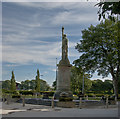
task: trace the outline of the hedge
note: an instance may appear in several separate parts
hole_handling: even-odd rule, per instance
[[[2,90],[3,93],[12,94],[18,95],[20,93],[17,91],[6,90]]]
[[[49,96],[53,96],[55,92],[56,91],[43,91],[37,92],[34,90],[29,91],[27,90],[22,90],[18,92],[23,95],[33,95],[37,93],[40,93],[38,94],[44,95],[45,94]]]
[[[21,94],[24,95],[32,95],[36,92],[34,91],[22,90],[18,92]]]
[[[67,97],[61,97],[60,96],[59,101],[64,101],[65,102],[74,100],[72,99],[74,98]]]
[[[56,91],[43,91],[42,94],[45,94],[49,96],[53,96],[55,92]]]
[[[21,96],[19,95],[12,95],[12,98],[21,98]]]

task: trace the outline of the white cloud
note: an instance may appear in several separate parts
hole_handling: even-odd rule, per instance
[[[46,71],[42,72],[45,74],[48,74],[48,72]]]
[[[15,16],[8,19],[7,14],[3,16],[3,61],[6,62],[20,64],[38,63],[46,65],[54,65],[54,61],[52,60],[57,57],[61,57],[61,28],[59,31],[59,27],[61,27],[61,24],[70,25],[79,25],[84,23],[96,21],[95,19],[97,15],[93,15],[95,14],[89,12],[95,10],[92,3],[84,4],[86,3],[33,3],[28,2],[24,3],[20,2],[17,3],[13,3],[22,6],[28,7],[32,9],[32,8],[36,8],[38,9],[43,8],[40,10],[36,10],[38,11],[33,14],[34,13],[27,13],[29,17],[25,16],[26,15],[21,16],[17,15],[16,17],[17,12],[13,14],[15,15]],[[75,42],[76,41],[72,42],[69,41],[69,55],[70,57],[74,57],[78,56],[77,50],[76,53],[74,48],[76,44]],[[48,13],[44,17],[44,11],[42,14],[41,10],[45,10],[46,8],[48,12],[49,10],[54,9],[51,17]],[[79,34],[80,31],[76,32],[73,32],[74,35]],[[55,41],[50,42],[49,39],[51,40],[53,38],[57,40]],[[56,10],[57,9],[59,8],[58,12],[54,10]],[[83,14],[82,11],[86,11]],[[73,27],[71,32],[72,32],[74,28]],[[31,19],[29,19],[30,16]],[[13,12],[12,10],[11,13]],[[67,29],[70,30],[72,29]]]
[[[100,2],[100,0],[88,0],[90,1],[84,0],[56,0],[58,1],[54,0],[16,0],[18,1],[14,0],[2,0],[2,2],[65,2],[63,3],[70,2],[88,2],[86,3],[91,2]],[[117,1],[119,0],[115,0]]]
[[[53,17],[52,24],[60,25],[58,24],[64,24],[62,25],[67,24],[71,24],[69,25],[76,24],[91,23],[92,23],[94,20],[96,24],[97,22],[97,15],[96,15],[93,13],[87,13],[81,14],[77,12],[77,13],[73,11],[65,11],[63,12],[58,13],[54,18]]]
[[[30,46],[31,47],[27,46],[23,45],[24,46],[19,45],[15,46],[17,45],[3,45],[3,61],[5,62],[14,63],[16,65],[35,63],[41,63],[39,64],[49,65],[53,66],[55,62],[54,59],[57,57],[61,57],[61,41],[59,42],[52,42],[54,43],[49,42],[45,44]],[[73,57],[79,55],[72,52],[71,54],[69,51],[69,56]],[[74,45],[72,45],[76,43],[70,42],[71,45],[69,49],[70,50],[71,48],[71,52],[73,47],[74,49]]]
[[[111,80],[113,79],[109,77],[105,78],[102,78],[98,76],[98,78],[96,75],[96,78],[91,78],[91,80],[95,80],[99,79],[103,81],[107,80]]]
[[[51,9],[60,7],[63,8],[70,8],[68,9],[78,8],[78,4],[80,3],[81,4],[81,8],[91,6],[92,4],[92,6],[96,4],[98,1],[96,0],[90,0],[94,2],[89,2],[86,0],[56,0],[58,1],[54,0],[43,0],[45,1],[41,0],[36,0],[38,1],[34,0],[35,1],[29,0],[19,0],[21,1],[17,0],[18,1],[14,0],[4,0],[2,1],[6,2],[10,1],[15,2],[13,3],[21,6],[29,7],[38,8],[39,9],[40,8]],[[40,1],[40,5],[39,3]],[[42,5],[41,3],[42,1]]]
[[[78,44],[75,42],[69,42],[68,44],[69,48],[73,48]]]
[[[51,2],[46,3],[42,2],[43,3],[29,2],[16,2],[13,4],[15,4],[26,7],[38,9],[39,9],[37,14],[37,11],[35,14],[31,14],[31,18],[33,19],[26,19],[24,22],[26,27],[36,27],[45,26],[45,23],[48,27],[48,24],[54,25],[65,24],[76,24],[91,22],[96,21],[97,17],[97,9],[99,9],[94,7],[94,5],[97,3],[91,3],[79,2],[81,3],[72,2],[66,3],[62,2],[56,3],[58,2],[50,3]],[[47,16],[46,19],[42,20],[41,11],[42,10],[50,10],[54,9],[54,13],[52,10],[51,12],[52,16],[51,17],[48,13],[46,16]],[[16,21],[15,20],[11,18],[12,21],[15,21],[14,23],[19,23],[16,25],[24,25],[19,19]],[[57,11],[55,11],[59,9],[64,12]],[[34,21],[39,23],[34,24],[33,25]],[[40,21],[43,24],[39,24]],[[23,19],[27,18],[25,17],[25,15]],[[96,10],[96,15],[95,13]]]
[[[8,64],[5,66],[10,67],[15,67],[19,65],[14,64]]]
[[[60,54],[58,53],[59,47],[59,43],[54,43],[52,44],[50,43],[46,45],[33,46],[29,47],[30,46],[13,46],[7,45],[3,46],[3,61],[6,62],[20,64],[38,63],[40,63],[46,65],[52,65],[53,61],[52,62],[52,58],[57,56]],[[57,46],[58,48],[58,49],[56,48]]]
[[[52,69],[53,72],[56,72],[56,69]]]

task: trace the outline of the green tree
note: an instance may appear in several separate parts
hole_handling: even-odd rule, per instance
[[[40,91],[47,91],[51,88],[50,87],[47,83],[47,82],[41,79],[40,80]]]
[[[110,80],[106,80],[103,82],[102,80],[98,79],[96,80],[92,80],[92,85],[91,90],[97,93],[104,93],[102,92],[106,93],[104,92],[111,93],[111,91],[113,88],[113,84],[111,83],[114,83]]]
[[[2,82],[2,89],[10,90],[11,83],[10,80],[6,80]]]
[[[36,81],[35,80],[31,80],[30,83],[30,89],[35,90],[36,85]]]
[[[21,82],[21,89],[26,90],[30,89],[31,90],[36,90],[36,84],[37,86],[36,79],[32,79],[34,80],[26,80]],[[41,79],[40,80],[40,91],[48,91],[50,87],[47,83],[47,82]]]
[[[111,93],[111,91],[113,88],[113,82],[110,80],[105,80],[103,86],[104,84],[104,90],[108,92],[109,93]]]
[[[39,70],[37,70],[36,83],[36,91],[39,92],[40,90],[40,77]]]
[[[21,89],[25,90],[26,88],[23,80],[21,83]]]
[[[82,76],[83,76],[81,71],[83,70],[80,70],[80,68],[73,66],[71,70],[71,89],[73,93],[76,92],[78,92],[82,90]]]
[[[92,80],[92,85],[91,90],[97,93],[101,93],[106,90],[103,88],[105,88],[104,86],[104,82],[102,80],[98,79],[96,80]]]
[[[16,84],[15,79],[14,72],[12,71],[11,84],[10,89],[12,90],[10,91],[15,91],[16,89]]]
[[[52,85],[52,86],[54,89],[55,91],[56,89],[56,80],[55,80]]]
[[[26,81],[22,81],[21,84],[21,89],[28,90],[30,89],[30,80],[24,80]]]
[[[78,92],[82,91],[83,79],[83,74],[84,74],[84,90],[87,91],[91,88],[92,84],[90,78],[89,80],[90,76],[91,75],[87,74],[83,73],[83,71],[82,69],[77,67],[73,66],[71,72],[72,72],[71,79],[71,89],[74,94],[74,92]]]
[[[104,77],[108,76],[108,74],[111,74],[113,81],[114,86],[114,90],[115,96],[119,97],[118,96],[118,81],[120,73],[120,67],[119,62],[120,64],[119,58],[118,37],[118,30],[117,23],[106,19],[103,23],[103,20],[101,23],[94,27],[92,24],[89,28],[82,31],[82,36],[83,40],[82,41],[81,39],[79,44],[77,44],[76,48],[80,53],[84,53],[80,56],[80,58],[74,61],[75,65],[85,67],[85,70],[89,72],[94,73],[96,70],[98,73],[98,75],[102,75]]]
[[[103,19],[107,18],[107,17],[111,19],[112,21],[117,22],[117,23],[118,31],[117,29],[118,35],[117,33],[118,39],[118,43],[116,44],[118,44],[117,48],[118,46],[117,50],[118,48],[118,52],[119,64],[120,67],[120,19],[118,19],[118,15],[120,18],[120,0],[116,1],[118,2],[100,2],[97,4],[96,4],[99,8],[98,12],[99,18],[100,21],[103,16]],[[120,74],[119,72],[118,79],[119,79],[118,82],[118,86],[120,86],[120,82],[119,84],[120,80]],[[117,20],[115,20],[116,14],[117,16]],[[120,68],[119,66],[119,70],[120,72]],[[120,91],[119,92],[120,94]]]
[[[98,13],[99,17],[99,21],[102,17],[105,19],[107,15],[111,20],[112,20],[116,21],[115,20],[113,15],[115,15],[119,14],[120,15],[120,0],[119,1],[119,2],[100,2],[97,4],[96,4],[99,8]]]

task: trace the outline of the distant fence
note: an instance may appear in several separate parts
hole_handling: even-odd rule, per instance
[[[42,105],[51,106],[52,102],[51,104],[52,100],[53,99],[47,99],[33,98],[27,98],[26,100],[25,98],[25,103],[28,104]],[[90,100],[81,100],[82,109],[83,108],[89,108],[90,106],[90,108],[98,106],[105,106],[106,108],[106,102],[104,101]],[[73,100],[73,102],[75,102],[76,107],[80,107],[79,106],[80,101],[78,100]],[[57,106],[58,100],[54,100],[54,106]],[[16,102],[22,103],[22,99],[21,99]]]
[[[107,98],[103,99],[99,97],[99,100],[95,100],[94,99],[98,99],[97,98],[97,97],[90,98],[93,100],[88,100],[89,97],[85,97],[81,98],[81,102],[79,99],[75,100],[72,101],[75,103],[75,107],[78,108],[79,108],[80,104],[82,108],[90,108],[99,106],[103,106],[107,108],[108,108],[109,105],[116,105],[115,100],[109,100],[109,98]],[[29,104],[42,105],[50,106],[53,104],[50,102],[53,102],[52,99],[48,99],[34,98],[25,98],[24,100],[25,104]],[[2,99],[5,101],[6,100],[10,101],[7,103],[11,104],[9,103],[14,102],[22,103],[24,101],[22,100],[24,99],[20,98],[15,99],[17,98],[12,99],[12,98],[8,100],[6,97],[6,99]],[[57,106],[58,100],[54,100],[54,106]]]

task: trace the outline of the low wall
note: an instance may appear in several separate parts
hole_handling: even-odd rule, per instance
[[[30,104],[41,105],[51,106],[51,99],[47,99],[33,98],[26,98],[25,101],[26,104]],[[105,102],[103,101],[98,101],[94,100],[96,101],[92,100],[82,100],[82,106],[84,107],[88,107],[101,106],[105,105]],[[79,100],[73,100],[74,103],[77,108],[79,105]],[[54,106],[59,106],[58,102],[60,102],[58,100],[54,100]],[[21,99],[16,102],[22,103],[22,99]]]
[[[29,98],[25,99],[25,101],[26,104],[31,104],[40,105],[51,106],[51,99],[46,99],[32,98]],[[57,106],[57,101],[54,101],[54,106]],[[21,99],[16,102],[22,103],[22,99]]]
[[[57,106],[59,107],[70,108],[75,108],[76,107],[75,102],[71,101],[63,102],[59,101],[61,102],[57,102]]]

